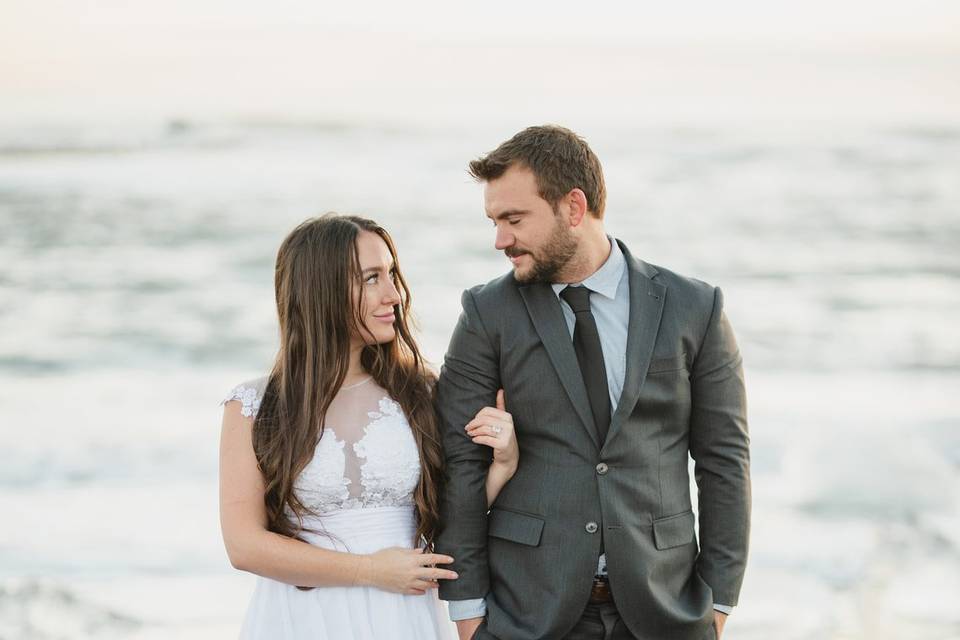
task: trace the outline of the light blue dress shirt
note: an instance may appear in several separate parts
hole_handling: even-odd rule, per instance
[[[607,377],[612,416],[616,411],[623,388],[626,366],[626,351],[629,321],[629,277],[625,258],[617,242],[610,238],[610,255],[599,269],[580,283],[567,284],[561,283],[550,285],[558,298],[572,340],[576,321],[574,311],[558,294],[568,286],[585,286],[597,295],[590,295],[590,303],[599,334]],[[461,620],[485,616],[486,610],[484,599],[474,599],[448,601],[451,620]],[[597,575],[607,574],[605,554],[601,554],[598,560]],[[714,603],[714,609],[729,614],[734,607]]]

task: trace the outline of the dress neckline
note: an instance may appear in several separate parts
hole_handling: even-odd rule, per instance
[[[359,382],[354,383],[350,385],[342,385],[340,390],[347,390],[355,388],[365,384],[372,380],[372,376],[368,376],[368,377],[364,379]]]

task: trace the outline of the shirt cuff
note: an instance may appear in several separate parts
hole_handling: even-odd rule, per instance
[[[718,611],[727,615],[731,614],[734,608],[733,606],[714,603],[713,608],[714,610]]]
[[[460,600],[454,600],[448,601],[448,606],[449,616],[452,621],[464,620],[474,618],[481,618],[485,616],[486,612],[485,600],[481,598],[476,599]]]

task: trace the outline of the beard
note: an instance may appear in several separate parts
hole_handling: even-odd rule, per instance
[[[514,273],[515,280],[521,284],[545,283],[550,284],[556,282],[557,274],[572,260],[577,250],[577,241],[570,229],[563,225],[558,215],[557,224],[541,250],[537,251],[528,251],[509,248],[503,252],[509,257],[515,257],[526,253],[531,257],[532,265],[528,271],[521,273],[515,268]]]

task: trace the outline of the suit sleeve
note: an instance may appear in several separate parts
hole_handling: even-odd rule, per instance
[[[481,321],[472,292],[466,291],[462,298],[463,310],[452,336],[437,385],[436,402],[445,453],[446,479],[441,509],[442,530],[435,543],[436,551],[453,557],[456,561],[448,567],[460,574],[458,580],[440,582],[440,597],[446,600],[460,600],[482,598],[486,595],[489,585],[487,557],[487,511],[485,481],[492,454],[490,448],[472,443],[463,428],[483,406],[493,406],[500,386],[499,355]]]
[[[690,432],[690,451],[695,463],[695,476],[699,491],[699,519],[700,553],[697,563],[698,572],[712,589],[714,602],[736,606],[745,568],[748,549],[751,497],[749,467],[749,441],[744,380],[741,357],[732,328],[723,311],[723,295],[715,288],[713,306],[707,329],[694,362],[691,377],[692,410]]]

